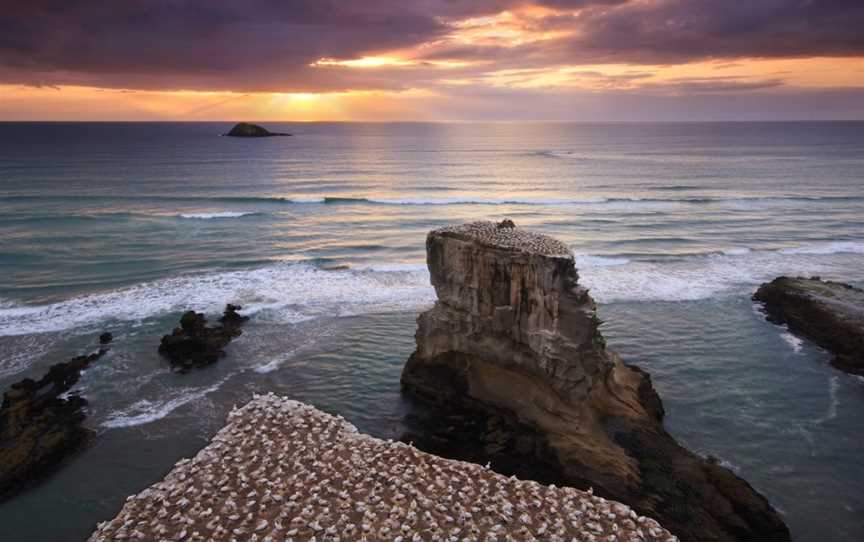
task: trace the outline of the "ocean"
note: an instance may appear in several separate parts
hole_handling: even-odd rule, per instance
[[[0,540],[83,541],[98,522],[113,517],[128,496],[159,480],[179,458],[193,456],[224,423],[227,412],[256,392],[273,391],[342,415],[364,431],[383,438],[398,438],[411,408],[398,393],[401,368],[413,349],[416,315],[435,301],[425,264],[425,235],[430,229],[462,221],[513,219],[517,225],[556,236],[573,248],[581,279],[598,302],[603,332],[612,348],[650,373],[667,409],[666,427],[685,447],[718,457],[762,493],[783,513],[796,541],[858,541],[864,539],[864,380],[832,369],[827,352],[766,321],[750,297],[760,283],[782,274],[811,275],[864,285],[864,122],[785,123],[439,124],[271,123],[266,126],[295,136],[254,140],[218,137],[231,123],[0,123],[0,387],[44,373],[50,365],[96,349],[96,337],[106,329],[116,337],[109,354],[85,372],[75,389],[89,400],[87,425],[98,433],[93,444],[36,487],[0,505]],[[252,319],[218,364],[183,375],[171,372],[156,347],[188,308],[203,311],[214,319],[227,302],[241,304]]]

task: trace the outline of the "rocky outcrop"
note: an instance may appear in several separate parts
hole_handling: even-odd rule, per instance
[[[762,285],[752,298],[763,303],[768,319],[773,323],[786,324],[791,331],[802,336],[827,349],[834,355],[832,365],[849,373],[864,375],[864,291],[847,284],[822,280],[818,277],[806,278],[794,278],[782,276]]]
[[[239,314],[240,306],[228,304],[218,326],[208,326],[204,314],[193,311],[188,311],[181,316],[180,327],[174,329],[172,334],[163,336],[159,349],[159,353],[168,359],[172,366],[179,372],[187,372],[193,368],[200,367],[212,364],[225,355],[224,348],[235,338],[242,334],[242,326],[248,318]]]
[[[681,447],[663,428],[663,407],[646,372],[626,364],[605,345],[593,299],[580,284],[570,249],[554,239],[513,227],[513,223],[478,222],[431,231],[427,239],[427,263],[438,299],[433,308],[418,317],[417,346],[401,374],[403,387],[429,415],[405,438],[438,453],[481,462],[490,461],[494,469],[585,489],[592,486],[598,494],[626,503],[642,514],[654,517],[683,540],[699,541],[722,540],[789,540],[788,529],[764,497],[730,471]]]
[[[242,122],[235,125],[225,136],[236,137],[262,137],[285,136],[289,136],[292,134],[285,133],[271,132],[262,127],[261,126],[249,123]]]
[[[56,364],[50,367],[48,373],[39,380],[25,379],[12,385],[4,395],[0,413],[0,500],[6,499],[53,470],[62,460],[85,444],[91,433],[82,424],[86,417],[84,410],[87,402],[81,395],[65,395],[79,379],[82,371],[108,351],[103,347],[97,352],[76,357],[67,362]]]
[[[675,542],[675,538],[652,518],[641,517],[628,507],[570,487],[547,487],[534,482],[505,477],[479,465],[435,457],[403,443],[377,439],[361,433],[342,418],[329,415],[310,406],[273,395],[258,396],[230,414],[229,422],[195,458],[181,460],[164,480],[127,499],[116,518],[98,525],[89,542],[126,540],[257,541],[313,540],[330,541],[385,541],[602,540]]]

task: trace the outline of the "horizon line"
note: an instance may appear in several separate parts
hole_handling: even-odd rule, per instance
[[[851,123],[864,122],[863,118],[839,119],[830,118],[818,119],[662,119],[598,120],[560,120],[526,119],[511,120],[503,119],[475,120],[388,120],[384,121],[368,120],[295,120],[282,119],[266,120],[251,120],[221,119],[209,120],[153,119],[75,120],[53,119],[0,119],[0,124],[27,123],[83,124],[140,123],[138,124],[179,123],[198,124],[221,123],[234,124],[242,122],[257,124],[274,123],[321,124],[514,124],[648,124],[665,123],[676,124],[699,123],[818,123],[822,122]]]

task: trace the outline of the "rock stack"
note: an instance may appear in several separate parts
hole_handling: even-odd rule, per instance
[[[171,334],[162,337],[159,349],[159,353],[168,359],[172,366],[179,372],[187,372],[193,368],[206,366],[216,362],[225,355],[224,348],[235,338],[242,334],[242,326],[249,317],[238,314],[242,307],[228,303],[218,326],[208,326],[204,315],[190,310],[183,314],[180,321],[180,327],[175,328]]]
[[[594,301],[580,284],[572,255],[565,244],[546,236],[522,230],[509,223],[476,222],[432,231],[427,238],[427,263],[438,299],[433,308],[418,317],[417,346],[402,372],[402,387],[449,425],[441,431],[417,431],[409,437],[424,449],[424,435],[433,435],[429,450],[479,461],[491,461],[493,468],[513,468],[523,475],[585,489],[632,506],[638,513],[654,517],[684,541],[741,540],[788,541],[790,532],[768,501],[732,472],[681,447],[663,428],[663,406],[646,372],[626,364],[604,343]],[[459,424],[469,419],[476,429],[473,449],[464,439]]]

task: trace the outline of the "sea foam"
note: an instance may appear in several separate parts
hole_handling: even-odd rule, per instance
[[[180,218],[191,219],[212,219],[235,218],[258,214],[257,212],[236,212],[224,211],[222,212],[198,213],[184,213],[179,215]]]
[[[280,323],[293,323],[324,316],[346,316],[367,313],[400,310],[414,310],[432,302],[434,298],[427,271],[419,266],[405,270],[375,269],[324,271],[308,264],[276,263],[260,268],[179,276],[140,284],[109,292],[76,297],[56,303],[34,306],[20,305],[0,307],[0,336],[50,332],[103,326],[112,321],[136,321],[163,314],[191,309],[208,312],[219,312],[227,302],[240,303],[248,314],[257,314],[262,320]]]
[[[419,310],[435,301],[435,297],[425,265],[400,263],[327,271],[308,264],[277,263],[258,268],[185,275],[139,284],[113,291],[76,297],[56,303],[42,305],[0,304],[0,337],[78,329],[93,331],[113,321],[133,322],[168,313],[192,309],[213,313],[220,311],[229,302],[242,304],[247,313],[265,322],[294,323],[322,317],[348,316],[378,312]],[[829,244],[838,253],[828,258],[819,246],[779,251],[737,251],[724,254],[699,255],[662,261],[649,261],[611,256],[581,254],[575,257],[582,282],[599,302],[642,301],[689,301],[750,292],[758,284],[781,274],[842,274],[847,281],[864,280],[857,265],[842,254],[862,245],[853,241]]]
[[[196,401],[217,390],[228,379],[226,378],[208,387],[195,389],[185,389],[160,400],[152,400],[144,399],[137,401],[128,407],[110,414],[100,425],[105,428],[116,428],[136,426],[153,422],[166,417],[175,410],[191,402]]]
[[[826,242],[806,244],[798,247],[788,248],[779,251],[784,254],[799,254],[824,255],[845,253],[860,254],[864,254],[864,242],[844,241],[836,241],[832,242]]]

